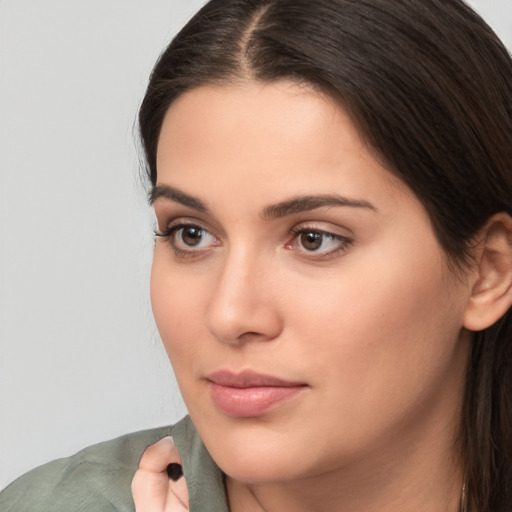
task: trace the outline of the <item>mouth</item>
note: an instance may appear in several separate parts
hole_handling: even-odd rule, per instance
[[[306,383],[285,380],[273,376],[262,374],[247,370],[240,373],[235,373],[223,370],[210,374],[206,377],[213,402],[224,414],[234,417],[257,417],[301,394],[309,387]]]

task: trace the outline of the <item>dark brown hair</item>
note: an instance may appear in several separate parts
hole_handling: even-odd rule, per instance
[[[156,149],[164,115],[173,101],[182,93],[200,85],[244,80],[269,81],[288,79],[311,85],[336,99],[349,114],[365,140],[387,168],[406,183],[426,207],[438,238],[455,269],[471,263],[471,243],[476,233],[492,214],[503,211],[512,215],[512,61],[503,45],[485,22],[460,0],[212,0],[184,27],[161,56],[154,69],[139,115],[140,129],[151,184],[157,183]],[[512,314],[511,310],[488,330],[474,334],[461,421],[460,437],[470,508],[474,512],[512,512]]]

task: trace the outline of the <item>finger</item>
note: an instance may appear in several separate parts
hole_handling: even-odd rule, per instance
[[[172,490],[174,494],[179,501],[183,506],[185,510],[189,510],[189,499],[188,490],[184,476],[181,476],[176,482],[170,481]]]
[[[137,512],[180,512],[188,510],[188,492],[181,468],[181,457],[171,437],[166,437],[146,449],[140,461],[138,470],[132,482],[132,491]]]
[[[148,470],[138,469],[132,481],[132,493],[135,505],[136,512],[164,512],[168,500],[168,496],[171,491],[167,477],[162,473],[156,473]]]
[[[188,503],[186,506],[171,490],[165,508],[165,512],[189,512]]]
[[[139,468],[142,469],[154,472],[166,472],[167,466],[172,463],[182,464],[181,458],[179,452],[176,447],[171,436],[167,436],[156,443],[148,447],[144,452],[139,463]]]

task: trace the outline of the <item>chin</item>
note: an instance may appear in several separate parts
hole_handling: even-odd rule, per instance
[[[195,422],[193,418],[199,433],[213,459],[223,472],[231,478],[240,482],[255,484],[271,483],[302,478],[308,470],[305,462],[306,444],[300,433],[293,429],[283,429],[269,423],[247,420],[237,421],[221,419]]]
[[[278,456],[267,457],[266,450],[258,450],[261,452],[256,456],[252,456],[243,453],[233,454],[230,458],[224,457],[222,461],[216,461],[223,472],[229,477],[236,481],[248,484],[268,484],[292,480],[297,480],[306,476],[303,472],[304,469],[296,456],[291,463]]]

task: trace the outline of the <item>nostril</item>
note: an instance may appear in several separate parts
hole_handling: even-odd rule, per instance
[[[240,335],[239,337],[239,341],[244,342],[259,341],[263,341],[268,338],[262,333],[256,332],[251,332],[246,332]]]

